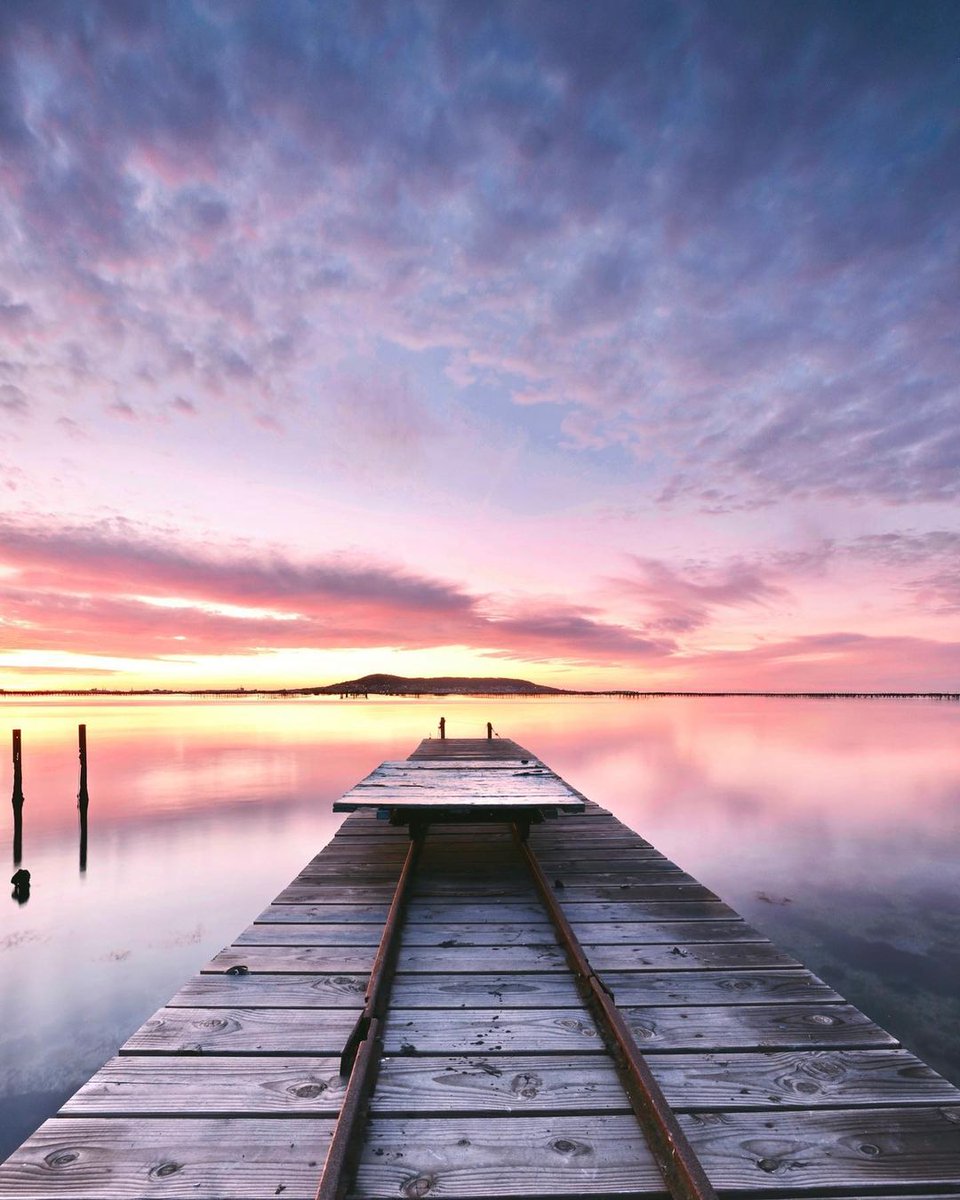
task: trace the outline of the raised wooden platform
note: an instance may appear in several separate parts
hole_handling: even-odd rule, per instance
[[[587,954],[616,1001],[716,1190],[742,1197],[960,1197],[960,1093],[606,810],[588,802],[583,812],[534,825],[528,839]],[[313,1200],[345,1086],[338,1059],[363,1003],[366,980],[408,843],[408,834],[363,809],[348,816],[338,834],[237,940],[184,985],[67,1104],[0,1167],[0,1197],[182,1197]],[[505,824],[432,824],[414,875],[384,1038],[384,1054],[349,1194],[358,1197],[662,1197],[664,1184],[514,838]],[[502,784],[503,763],[537,759],[512,743],[452,740],[423,743],[408,762],[436,779],[438,762],[490,774],[491,790]],[[531,788],[553,783],[538,770],[528,777]]]

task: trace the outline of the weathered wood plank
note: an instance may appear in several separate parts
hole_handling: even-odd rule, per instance
[[[396,974],[391,996],[392,1004],[399,1008],[464,1008],[497,1006],[501,1008],[582,1007],[582,1002],[577,992],[573,976],[569,972],[559,973],[498,974],[487,972],[475,974]]]
[[[769,942],[753,943],[679,943],[673,944],[633,946],[629,945],[612,946],[586,944],[585,949],[594,969],[602,973],[621,971],[687,971],[724,968],[731,971],[759,969],[796,968],[801,964]]]
[[[785,1004],[712,1007],[620,1007],[642,1051],[649,1054],[659,1049],[706,1051],[742,1048],[769,1049],[819,1048],[828,1049],[836,1047],[863,1048],[897,1045],[896,1039],[852,1006],[844,1004]]]
[[[810,972],[799,970],[749,970],[633,972],[605,972],[601,978],[620,1006],[659,1005],[707,1005],[772,1003],[839,1002],[843,998]]]
[[[370,972],[376,947],[332,947],[240,946],[226,948],[219,953],[201,970],[203,974],[224,972],[234,967],[247,967],[248,971],[268,974],[285,973],[309,973],[329,975]]]
[[[629,922],[625,921],[587,922],[576,920],[571,913],[571,923],[577,936],[584,945],[613,944],[639,946],[658,943],[699,942],[728,943],[768,943],[768,939],[741,919],[709,922]]]
[[[716,894],[692,878],[688,876],[679,880],[675,877],[662,877],[655,881],[587,886],[580,885],[555,888],[557,897],[565,907],[572,904],[601,902],[650,901],[664,902],[673,901],[677,902],[691,900],[699,901],[718,900]]]
[[[18,1200],[105,1200],[130,1200],[161,1195],[169,1200],[192,1200],[197,1197],[221,1200],[258,1200],[281,1195],[286,1200],[313,1200],[333,1126],[330,1119],[274,1120],[52,1118],[0,1166],[0,1195]]]
[[[444,924],[421,923],[405,924],[402,935],[402,944],[408,946],[434,946],[487,947],[491,946],[556,944],[556,935],[549,921],[527,926],[519,923],[503,924],[491,922],[487,924],[471,923]],[[238,937],[235,945],[317,945],[334,946],[375,945],[379,939],[379,930],[370,924],[346,927],[298,922],[256,923]],[[364,934],[365,929],[377,935]]]
[[[370,922],[343,924],[296,920],[301,911],[295,906],[283,906],[281,919],[277,920],[273,910],[267,909],[255,923],[237,937],[235,944],[271,944],[276,938],[280,941],[301,938],[307,939],[301,944],[357,946],[378,945],[383,926]]]
[[[601,902],[564,902],[563,908],[571,923],[610,921],[723,921],[742,919],[735,911],[724,903],[714,900],[684,900],[642,901],[625,900]]]
[[[364,975],[267,975],[252,973],[243,975],[201,974],[184,984],[168,1003],[167,1007],[237,1007],[358,1008],[362,1005],[368,978]]]
[[[585,1009],[461,1009],[421,1010],[392,1008],[387,1017],[384,1038],[384,1049],[387,1054],[475,1054],[559,1052],[603,1052],[603,1045],[593,1019]]]
[[[330,880],[325,882],[321,880],[301,882],[299,877],[278,895],[275,902],[284,903],[295,903],[302,898],[309,903],[357,905],[374,904],[389,906],[395,890],[395,885],[383,884],[364,886],[354,886]]]
[[[897,1045],[894,1039],[851,1006],[835,1004],[681,1008],[623,1008],[624,1015],[644,1054],[664,1050],[717,1051],[727,1049],[796,1049],[865,1048]],[[537,1011],[518,1009],[392,1010],[386,1023],[385,1048],[388,1053],[524,1053],[602,1050],[594,1024],[587,1011],[545,1008]]]
[[[880,1105],[957,1104],[960,1092],[905,1050],[871,1050],[795,1051],[771,1053],[653,1054],[648,1062],[669,1103],[678,1111],[757,1109],[861,1107]],[[628,1111],[628,1104],[612,1063],[606,1056],[493,1056],[387,1057],[383,1062],[372,1106],[375,1114],[536,1113]]]
[[[480,1056],[432,1057],[387,1056],[383,1059],[371,1106],[373,1115],[447,1115],[454,1112],[509,1114],[629,1111],[629,1105],[611,1059],[602,1055],[553,1056]]]
[[[449,919],[451,911],[457,920],[475,921],[495,919],[499,924],[550,925],[550,921],[539,902],[510,902],[498,901],[496,905],[479,905],[472,908],[461,904],[452,906],[427,900],[412,900],[407,907],[407,924]],[[351,924],[358,922],[383,925],[389,905],[270,905],[257,917],[256,924],[272,925],[283,924],[311,925],[328,922],[332,924]]]
[[[633,1117],[593,1114],[583,1117],[373,1118],[363,1151],[356,1182],[356,1196],[370,1199],[427,1194],[431,1197],[637,1195],[662,1192],[662,1184]],[[681,1123],[717,1189],[785,1194],[813,1188],[846,1187],[886,1188],[960,1184],[958,1110],[932,1108],[719,1114],[681,1117]]]
[[[726,968],[736,970],[795,968],[800,964],[769,943],[746,943],[696,944],[587,947],[589,957],[597,971],[689,971]],[[484,947],[481,954],[475,948],[452,946],[402,946],[397,969],[406,972],[429,973],[465,973],[567,971],[566,957],[558,946],[546,943],[541,945]],[[226,947],[203,968],[202,973],[221,972],[235,966],[246,966],[251,973],[315,973],[328,974],[369,972],[375,947],[252,944]]]
[[[381,904],[319,904],[306,901],[297,908],[306,908],[309,915],[306,919],[313,923],[348,924],[362,923],[375,925],[382,927],[389,911],[389,905],[385,903]],[[278,900],[275,904],[270,906],[256,921],[264,919],[264,914],[273,914],[278,907],[282,910],[288,906]],[[297,895],[302,895],[302,890],[298,889]]]
[[[718,901],[668,900],[664,901],[633,901],[597,903],[564,903],[564,909],[571,922],[631,921],[720,921],[740,919],[734,910]],[[524,902],[502,898],[497,898],[477,904],[451,897],[446,899],[412,899],[407,908],[409,922],[476,922],[492,920],[501,923],[550,923],[546,911],[538,899]]]
[[[162,1008],[123,1044],[120,1054],[275,1054],[325,1056],[339,1055],[356,1019],[358,1009],[272,1009]]]
[[[347,1080],[339,1074],[339,1057],[296,1058],[268,1057],[164,1057],[131,1055],[113,1058],[71,1097],[60,1111],[63,1116],[161,1116],[170,1115],[216,1117],[241,1116],[332,1116],[338,1112]]]

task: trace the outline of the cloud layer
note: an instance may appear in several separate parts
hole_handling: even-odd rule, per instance
[[[0,484],[9,502],[3,632],[14,644],[121,652],[256,652],[266,647],[467,645],[484,654],[706,672],[704,652],[748,649],[834,635],[950,641],[960,601],[952,508],[960,492],[958,277],[960,182],[960,12],[956,5],[655,1],[341,4],[204,0],[172,4],[9,0],[0,10]],[[117,536],[116,516],[170,534]],[[874,588],[870,602],[855,599],[857,572]],[[630,511],[618,531],[597,514]]]

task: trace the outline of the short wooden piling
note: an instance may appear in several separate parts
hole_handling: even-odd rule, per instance
[[[84,811],[89,801],[87,785],[87,748],[86,725],[81,723],[78,727],[78,744],[80,769],[78,795],[78,807]]]
[[[24,798],[22,784],[22,763],[21,730],[13,730],[12,746],[13,768],[13,781],[12,802],[14,823],[13,836],[13,865],[18,868],[22,860],[23,822],[23,811]]]
[[[14,805],[22,805],[24,801],[22,786],[22,753],[21,730],[15,728],[12,732],[13,787],[12,800]]]
[[[78,744],[80,768],[79,783],[77,802],[79,817],[79,869],[81,873],[85,873],[87,866],[88,821],[88,811],[89,799],[87,781],[87,748],[86,725],[81,723],[78,727]]]
[[[439,734],[440,740],[445,740],[446,736],[446,725],[445,718],[441,717],[439,723]]]

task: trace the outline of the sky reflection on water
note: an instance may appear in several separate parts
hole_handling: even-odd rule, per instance
[[[186,703],[168,700],[119,705],[100,700],[0,704],[0,740],[23,729],[24,793],[23,865],[33,873],[29,902],[0,902],[0,1157],[4,1156],[91,1074],[181,983],[252,919],[336,830],[331,802],[382,759],[404,756],[446,716],[450,735],[480,736],[488,719],[645,836],[954,1081],[960,1080],[960,819],[959,706],[924,701],[786,701],[726,698],[642,701],[584,700],[258,701]],[[80,721],[88,724],[91,762],[87,870],[79,872],[76,737]],[[11,774],[5,754],[0,853],[12,865]]]

